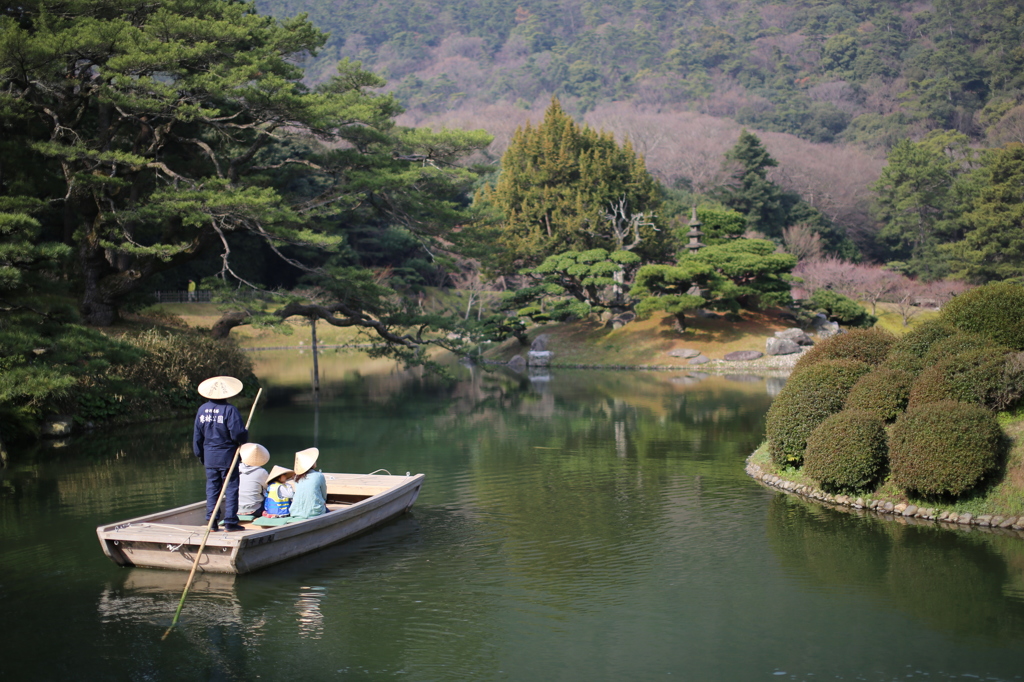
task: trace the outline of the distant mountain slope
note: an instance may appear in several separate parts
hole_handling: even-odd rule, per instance
[[[583,113],[606,101],[628,101],[654,108],[693,110],[734,120],[760,129],[792,133],[812,141],[849,140],[879,147],[936,128],[957,129],[979,140],[1006,116],[1020,116],[1016,108],[1024,93],[1024,4],[1005,0],[935,0],[923,3],[900,0],[785,0],[437,0],[257,0],[258,9],[282,18],[305,12],[332,37],[325,48],[306,65],[311,81],[324,80],[341,57],[355,58],[385,77],[408,108],[426,113],[439,113],[467,105],[505,102],[532,105],[557,93],[568,109]]]

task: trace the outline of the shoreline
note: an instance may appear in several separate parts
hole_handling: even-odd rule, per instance
[[[932,507],[921,507],[908,503],[894,503],[890,500],[860,496],[830,494],[812,486],[787,480],[777,474],[767,473],[754,461],[756,451],[745,460],[745,471],[749,476],[762,485],[782,493],[795,495],[820,505],[862,517],[866,516],[913,525],[925,525],[946,530],[973,531],[984,531],[1024,539],[1024,516],[1003,516],[992,514],[957,513]]]

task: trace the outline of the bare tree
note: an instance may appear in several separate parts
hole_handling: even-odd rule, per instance
[[[919,300],[924,290],[923,285],[917,281],[901,275],[899,280],[893,288],[890,295],[892,302],[896,304],[897,310],[901,316],[904,327],[908,326],[911,319],[921,311]]]
[[[819,233],[814,232],[810,225],[801,223],[783,229],[783,243],[786,252],[795,257],[799,261],[812,260],[820,260],[823,256],[823,249]]]

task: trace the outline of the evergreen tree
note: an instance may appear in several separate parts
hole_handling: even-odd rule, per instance
[[[502,212],[504,220],[499,239],[503,250],[497,266],[507,272],[517,265],[536,266],[549,255],[569,250],[587,251],[598,248],[614,251],[631,251],[648,260],[663,255],[667,241],[658,227],[660,200],[657,183],[647,171],[643,157],[637,155],[628,141],[620,148],[610,134],[579,126],[562,109],[557,100],[552,100],[541,126],[528,125],[517,130],[502,159],[501,172],[495,185],[480,194],[481,201],[492,204]]]
[[[453,185],[465,186],[467,174],[449,166],[451,160],[490,141],[485,135],[401,131],[392,122],[400,107],[391,96],[371,93],[385,83],[355,63],[341,62],[334,77],[313,91],[304,85],[297,59],[320,48],[326,37],[302,17],[281,22],[256,14],[251,5],[223,0],[198,3],[187,0],[142,4],[125,0],[85,0],[70,4],[53,0],[31,0],[11,8],[0,19],[0,103],[11,145],[28,152],[24,161],[42,168],[45,178],[30,186],[0,188],[5,194],[44,197],[62,207],[61,215],[47,215],[42,228],[75,249],[82,315],[89,324],[108,325],[116,321],[122,301],[151,278],[193,260],[209,248],[221,250],[221,277],[243,279],[233,268],[232,246],[240,236],[260,239],[294,267],[303,268],[294,249],[333,249],[341,243],[340,224],[384,217],[414,229],[432,231],[454,223]],[[309,140],[331,142],[331,148],[312,146],[313,154],[289,155],[291,140],[300,135]]]
[[[955,133],[937,132],[918,143],[905,139],[896,144],[887,157],[888,162],[873,188],[878,194],[874,213],[884,223],[877,238],[886,249],[886,260],[906,261],[910,272],[926,279],[934,279],[947,274],[946,265],[936,250],[938,245],[956,238],[958,216],[962,213],[974,190],[969,172],[973,164],[973,153],[967,146],[967,137]]]
[[[1014,143],[1004,148],[991,151],[986,160],[986,171],[989,182],[981,191],[971,211],[965,216],[964,221],[968,228],[963,241],[952,246],[950,250],[961,269],[958,275],[977,283],[1024,277],[1024,146]]]
[[[768,169],[777,166],[778,162],[772,158],[756,135],[743,130],[736,144],[726,155],[726,160],[734,165],[732,184],[718,189],[714,194],[725,206],[746,216],[748,228],[773,238],[781,239],[783,228],[787,226],[787,216],[784,190],[767,178]]]

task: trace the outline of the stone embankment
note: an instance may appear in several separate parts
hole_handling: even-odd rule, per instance
[[[1024,539],[1024,517],[983,514],[960,513],[929,507],[920,507],[916,505],[869,498],[830,494],[808,485],[786,480],[775,474],[765,472],[748,458],[746,469],[748,475],[763,484],[789,494],[794,494],[842,510],[861,515],[870,515],[916,525],[938,525],[945,528],[965,530],[980,530],[1009,535]]]

